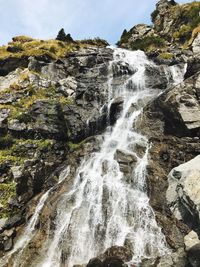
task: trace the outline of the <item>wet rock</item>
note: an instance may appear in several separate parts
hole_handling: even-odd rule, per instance
[[[168,69],[165,68],[165,66],[158,66],[160,67],[152,66],[148,66],[145,70],[146,78],[145,82],[147,87],[149,88],[160,89],[166,89],[168,86],[170,81],[171,83],[172,81],[172,76]]]
[[[153,259],[147,260],[143,260],[141,267],[183,267],[187,266],[187,259],[185,251],[181,248],[176,252],[174,252],[168,255],[165,255],[160,258]]]
[[[110,122],[112,126],[116,121],[117,120],[119,115],[123,108],[123,102],[124,102],[123,98],[119,97],[119,98],[114,99],[112,103],[111,103],[109,115],[110,115]]]
[[[107,258],[103,261],[103,265],[101,266],[106,267],[123,267],[125,266],[123,260],[118,257],[109,257]]]
[[[126,266],[125,262],[129,262],[132,258],[132,253],[128,248],[120,246],[115,246],[108,248],[103,254],[96,258],[90,260],[86,267],[124,267]],[[133,264],[132,267],[134,267]]]
[[[104,259],[104,263],[106,259],[120,260],[126,262],[130,261],[132,258],[132,251],[126,247],[120,246],[113,246],[109,248],[108,248],[101,257],[101,258]]]
[[[194,246],[188,251],[187,255],[188,259],[188,260],[191,266],[192,267],[199,267],[200,265],[200,244],[198,244]]]
[[[94,258],[93,260],[92,258],[86,266],[87,267],[103,267],[103,264],[101,260],[97,258]]]
[[[132,75],[138,70],[136,70],[131,66],[129,64],[125,63],[122,61],[123,62],[118,62],[113,64],[112,67],[112,69],[114,77],[120,76],[118,77],[120,77],[124,75]]]
[[[123,172],[127,173],[131,173],[132,168],[133,169],[137,162],[137,157],[133,154],[132,154],[129,152],[122,150],[117,149],[117,150],[114,157],[117,162],[119,163],[120,169]]]

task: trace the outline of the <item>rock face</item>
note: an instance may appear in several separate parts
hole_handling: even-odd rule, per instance
[[[128,31],[125,29],[118,43],[118,46],[134,50],[141,49],[148,52],[149,57],[157,62],[161,62],[172,65],[178,62],[186,62],[189,57],[194,53],[196,56],[199,52],[199,18],[200,4],[196,2],[178,5],[174,0],[169,1],[167,0],[161,0],[156,3],[156,8],[151,15],[153,26],[141,24],[135,26]],[[188,50],[189,47],[192,50]]]
[[[0,60],[0,254],[2,255],[11,250],[16,240],[31,217],[41,195],[51,188],[49,202],[45,204],[37,223],[37,230],[26,252],[25,267],[29,265],[29,260],[36,258],[41,251],[43,239],[55,228],[56,206],[61,195],[68,192],[73,180],[74,175],[83,158],[98,150],[103,139],[99,135],[107,126],[115,123],[122,109],[123,98],[116,98],[111,104],[108,117],[108,90],[109,64],[113,57],[113,50],[104,47],[108,44],[104,42],[102,47],[98,39],[90,44],[74,42],[70,36],[61,31],[58,36],[55,44],[50,42],[49,52],[39,41],[36,55],[30,51],[30,55],[25,53],[22,43],[19,48],[15,42],[8,46],[6,52],[13,54]],[[163,257],[142,261],[141,266],[173,267],[200,266],[200,240],[200,141],[200,35],[197,25],[200,6],[198,2],[180,6],[173,1],[162,0],[157,3],[156,10],[152,15],[153,27],[143,24],[136,25],[129,32],[124,31],[119,45],[124,48],[145,50],[154,63],[145,70],[147,88],[151,90],[164,90],[157,98],[144,107],[143,112],[135,123],[138,131],[148,137],[151,144],[149,151],[149,163],[147,171],[148,191],[151,206],[154,210],[157,221],[165,235],[167,243],[172,253]],[[121,267],[131,260],[133,252],[126,247],[113,246],[87,264],[87,267]],[[121,172],[125,173],[131,183],[131,172],[140,156],[145,154],[143,145],[137,147],[137,155],[121,150],[117,150],[115,157],[119,164]],[[172,88],[167,87],[173,78],[171,73],[166,73],[166,65],[182,64],[188,63],[184,82]],[[126,77],[136,72],[134,68],[122,63],[113,66],[114,82],[120,87]],[[66,184],[62,183],[62,176],[68,172],[64,169],[68,165],[72,166]],[[64,46],[70,42],[74,44],[73,51],[63,54]],[[64,264],[68,251],[63,249],[62,259]],[[126,86],[131,90],[135,90],[131,81]],[[58,46],[63,55],[58,57],[57,51]],[[129,110],[130,114],[135,110],[134,106]],[[64,207],[69,207],[71,199]],[[33,42],[27,39],[22,42]],[[104,166],[106,172],[106,161]]]
[[[2,63],[0,82],[0,177],[0,207],[2,218],[6,217],[6,222],[2,224],[0,237],[1,243],[0,251],[9,251],[13,246],[13,240],[16,235],[16,228],[25,221],[28,203],[43,190],[47,190],[58,182],[60,169],[63,163],[74,148],[78,147],[78,143],[90,136],[101,132],[108,124],[106,103],[107,97],[107,78],[109,63],[112,58],[112,50],[94,46],[74,51],[59,59],[53,59],[47,55],[29,57],[25,63],[21,57],[16,64],[9,58],[4,63],[0,59],[0,66]],[[119,103],[115,102],[112,109],[112,123],[116,122]],[[6,229],[14,229],[14,234],[7,238]],[[105,105],[104,111],[99,110]]]
[[[198,176],[200,147],[198,118],[196,116],[196,111],[198,114],[199,104],[199,99],[198,95],[199,87],[199,73],[194,70],[193,77],[192,75],[182,83],[172,88],[168,89],[145,107],[143,113],[137,122],[138,129],[144,134],[148,136],[152,145],[149,152],[150,156],[148,170],[148,187],[150,200],[151,204],[155,211],[158,223],[160,224],[166,237],[166,240],[170,246],[174,248],[174,257],[166,259],[165,265],[160,265],[159,260],[152,262],[143,262],[144,266],[186,266],[188,255],[184,252],[185,244],[184,238],[192,229],[199,234],[198,192]],[[172,169],[176,170],[177,166],[183,166],[188,160],[190,165],[190,160],[196,161],[193,165],[194,169],[191,168],[191,173],[173,172]],[[173,258],[180,259],[180,264],[175,261]],[[189,64],[186,73],[189,73],[190,67]],[[169,181],[167,178],[171,171]],[[194,199],[196,195],[197,200]]]
[[[190,228],[194,230],[200,235],[199,222],[200,210],[199,211],[200,198],[199,200],[200,182],[200,156],[198,156],[186,163],[182,164],[171,171],[168,178],[169,186],[167,191],[167,195],[166,195],[169,206],[175,216],[180,220],[182,220],[188,224]]]
[[[199,54],[200,52],[200,33],[198,33],[192,44],[192,49],[194,53],[195,54]]]
[[[120,267],[127,266],[123,263],[125,262],[129,262],[130,261],[132,257],[132,253],[131,252],[128,248],[124,247],[117,246],[113,246],[105,251],[103,254],[96,258],[90,260],[86,267]]]

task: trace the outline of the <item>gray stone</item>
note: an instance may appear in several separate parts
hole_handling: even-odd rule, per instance
[[[170,173],[168,177],[169,186],[166,193],[166,197],[171,210],[174,214],[179,220],[181,219],[187,223],[193,229],[197,228],[197,231],[199,231],[198,225],[200,217],[200,155],[193,159],[173,169]],[[191,218],[187,216],[190,214]]]
[[[8,129],[12,131],[19,132],[25,131],[27,128],[26,124],[24,123],[20,123],[19,120],[15,119],[13,119],[9,121],[8,124]]]
[[[200,33],[198,33],[192,44],[192,49],[194,53],[195,54],[199,54],[200,52]]]
[[[0,219],[0,229],[4,228],[6,222],[8,218],[4,218]]]
[[[194,246],[198,244],[200,244],[200,241],[196,232],[192,231],[190,232],[189,233],[189,234],[184,237],[185,248],[186,250],[187,251]]]

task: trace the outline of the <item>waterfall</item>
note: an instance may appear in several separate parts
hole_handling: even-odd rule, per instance
[[[150,62],[142,51],[129,51],[115,48],[114,53],[114,59],[111,63],[111,77],[108,82],[108,102],[106,106],[110,107],[113,100],[119,97],[123,97],[123,109],[114,126],[108,127],[102,137],[103,139],[100,150],[85,157],[76,173],[72,187],[68,193],[63,194],[57,205],[57,211],[54,232],[48,238],[43,247],[43,258],[31,266],[40,267],[60,267],[62,262],[69,267],[80,264],[86,263],[92,258],[102,253],[108,248],[114,245],[122,246],[127,243],[133,252],[132,263],[139,264],[143,258],[162,256],[169,252],[163,235],[155,220],[155,215],[149,203],[146,185],[146,170],[148,163],[148,152],[150,145],[147,138],[136,131],[134,126],[146,103],[157,96],[161,91],[145,87],[145,67],[155,65]],[[123,74],[123,83],[115,81],[122,78],[114,76],[112,69],[117,67],[120,73],[122,63],[130,69],[133,74],[126,75],[126,69]],[[183,78],[183,73],[174,67],[170,70],[175,82],[180,82]],[[45,202],[48,197],[48,193],[42,197]],[[34,221],[34,215],[31,220]],[[18,267],[23,265],[14,265]]]

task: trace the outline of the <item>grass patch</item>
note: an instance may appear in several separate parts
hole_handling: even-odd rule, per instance
[[[5,136],[0,137],[0,149],[4,149],[12,146],[14,142],[13,137],[10,135],[8,134]]]
[[[0,218],[4,218],[9,217],[11,211],[10,211],[9,207],[8,202],[10,198],[15,196],[16,194],[16,184],[13,182],[9,183],[0,183],[0,202],[1,206],[0,210],[1,210],[0,214]]]
[[[160,59],[169,60],[173,58],[173,54],[171,53],[160,53],[159,56]]]
[[[68,53],[75,51],[81,48],[82,47],[86,47],[89,45],[104,47],[108,45],[107,41],[104,40],[97,37],[98,38],[90,39],[86,39],[81,41],[69,42],[65,42],[58,40],[53,39],[49,40],[43,40],[33,39],[29,37],[25,36],[19,36],[13,38],[13,42],[9,42],[7,46],[3,45],[5,46],[0,47],[0,59],[5,59],[5,58],[14,56],[15,57],[21,57],[26,56],[24,57],[46,55],[54,59],[65,57]]]
[[[75,143],[69,142],[67,143],[68,147],[72,150],[76,150],[82,147],[82,145],[86,142],[84,140],[79,143]]]
[[[132,34],[130,29],[130,31],[128,31],[125,29],[122,34],[119,42],[117,42],[117,46],[118,44],[119,46],[123,44],[124,43],[128,43],[129,40]]]
[[[60,96],[59,99],[60,104],[63,105],[71,105],[75,102],[74,101],[72,98],[70,98],[64,96]]]
[[[160,48],[164,46],[165,46],[165,40],[162,38],[161,37],[152,35],[153,36],[147,36],[141,39],[137,39],[137,40],[131,43],[131,49],[133,50],[137,50],[139,49],[145,51],[150,51],[156,48]]]

